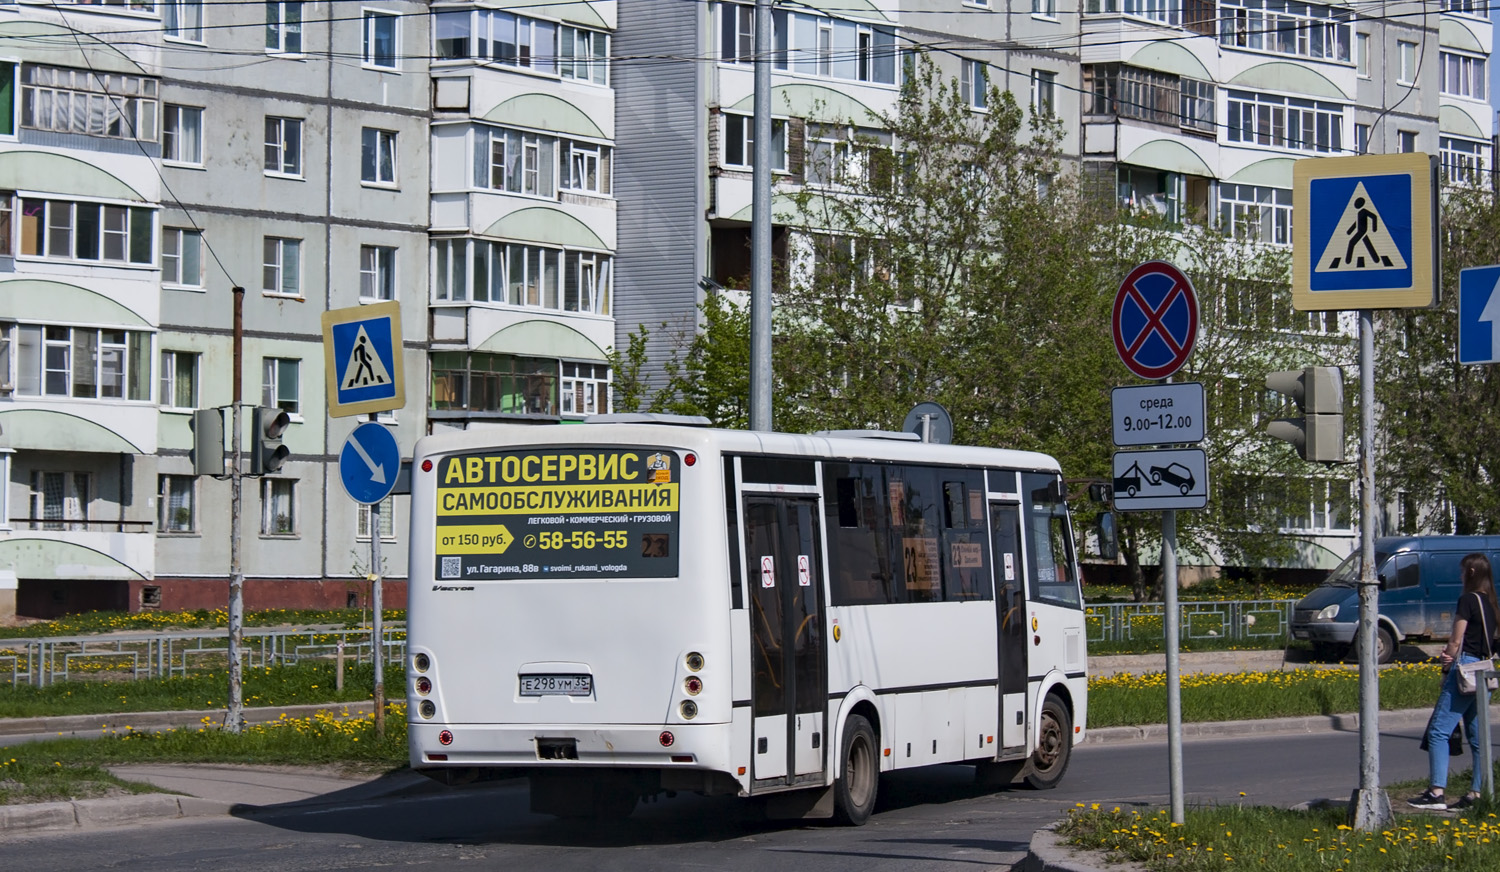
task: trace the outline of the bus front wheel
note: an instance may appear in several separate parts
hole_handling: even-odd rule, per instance
[[[864,825],[873,811],[878,791],[879,767],[875,733],[867,719],[860,715],[849,715],[843,727],[841,769],[835,783],[835,817],[840,823],[855,826]]]
[[[1070,761],[1073,729],[1068,711],[1062,700],[1055,694],[1049,694],[1045,698],[1041,714],[1037,747],[1032,757],[1031,771],[1026,775],[1026,781],[1034,790],[1052,789],[1060,782]]]

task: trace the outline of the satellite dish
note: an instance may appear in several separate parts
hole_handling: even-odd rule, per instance
[[[936,402],[923,402],[918,404],[906,415],[902,427],[903,431],[917,434],[925,442],[939,444],[952,444],[952,419],[947,410]]]

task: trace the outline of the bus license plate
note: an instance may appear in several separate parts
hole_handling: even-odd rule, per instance
[[[560,695],[575,696],[590,696],[592,692],[592,676],[587,674],[551,674],[547,675],[520,675],[520,696]]]

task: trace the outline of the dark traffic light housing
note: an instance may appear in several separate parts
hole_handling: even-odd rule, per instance
[[[255,441],[251,453],[251,475],[261,475],[274,473],[280,470],[291,453],[282,442],[282,436],[290,423],[290,417],[286,411],[273,407],[259,407],[255,409],[254,422]]]
[[[198,409],[193,412],[192,425],[193,440],[191,455],[193,474],[197,476],[206,475],[221,477],[225,476],[225,463],[224,438],[225,432],[222,409]]]

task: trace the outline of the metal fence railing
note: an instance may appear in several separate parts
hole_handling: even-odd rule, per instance
[[[1247,601],[1197,601],[1179,602],[1179,627],[1182,640],[1226,639],[1245,640],[1284,636],[1288,631],[1296,600],[1251,600]],[[1089,642],[1124,642],[1162,638],[1165,610],[1165,603],[1086,604],[1087,638]]]
[[[228,666],[228,635],[225,629],[198,631],[85,636],[0,639],[0,682],[7,666],[11,685],[47,686],[55,682],[96,675],[114,678],[161,678],[184,675],[191,670]],[[304,660],[334,658],[341,641],[345,657],[354,662],[372,662],[375,648],[372,628],[245,629],[240,653],[246,668],[293,664]],[[379,648],[387,663],[398,664],[405,660],[406,630],[404,623],[384,623]]]

